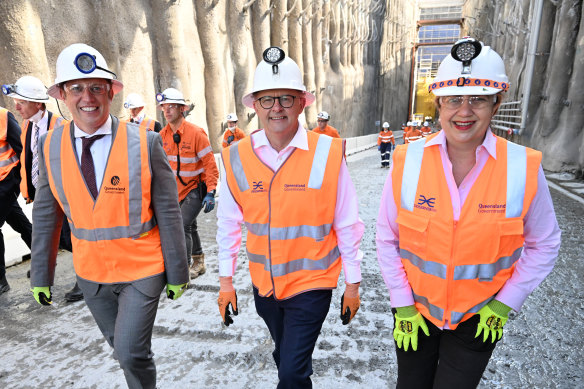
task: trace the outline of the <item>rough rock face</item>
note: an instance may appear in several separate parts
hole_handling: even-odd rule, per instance
[[[271,45],[280,45],[304,70],[304,83],[317,97],[316,103],[305,111],[308,128],[316,127],[316,115],[321,109],[331,113],[331,123],[345,137],[376,132],[375,120],[388,121],[395,125],[406,118],[415,14],[414,4],[405,0],[322,1],[302,0],[159,0],[155,1],[129,0],[122,2],[111,0],[41,0],[37,1],[1,0],[0,40],[3,44],[3,54],[0,58],[0,83],[12,83],[25,74],[35,75],[48,86],[54,82],[56,57],[69,44],[83,42],[95,47],[104,55],[109,66],[124,84],[124,89],[114,100],[111,111],[122,119],[128,115],[123,108],[124,97],[133,92],[141,93],[147,102],[146,113],[163,121],[162,115],[155,107],[155,94],[169,87],[178,88],[195,105],[187,119],[208,129],[213,148],[218,151],[227,113],[235,111],[240,119],[239,126],[248,133],[259,127],[255,112],[241,105],[241,97],[252,88],[254,70],[264,49]],[[14,111],[13,100],[0,95],[0,104]],[[64,105],[59,104],[64,116],[70,117]],[[48,109],[57,111],[56,103],[52,100]]]
[[[540,27],[532,31],[536,1],[521,0],[509,1],[472,0],[465,3],[463,12],[466,16],[465,30],[470,35],[476,37],[492,47],[502,55],[511,83],[506,101],[518,101],[522,99],[525,79],[525,69],[528,56],[528,43],[532,32],[539,31],[538,45],[535,54],[535,68],[531,91],[526,128],[521,137],[515,140],[543,151],[543,167],[553,171],[572,171],[582,178],[584,171],[584,93],[584,25],[582,0],[543,1]]]

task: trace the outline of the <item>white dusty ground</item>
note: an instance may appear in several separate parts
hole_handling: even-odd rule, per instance
[[[153,349],[158,367],[158,388],[275,388],[277,381],[277,373],[271,356],[272,346],[268,331],[255,312],[246,261],[243,254],[235,279],[241,313],[230,328],[221,325],[216,303],[218,289],[215,232],[215,213],[199,215],[199,224],[207,260],[208,272],[194,282],[195,286],[175,302],[161,298],[153,339]],[[124,377],[83,302],[66,304],[62,296],[74,281],[70,253],[61,253],[53,293],[56,301],[51,307],[38,306],[28,291],[27,262],[9,268],[7,274],[12,290],[0,297],[0,388],[125,388]],[[507,323],[504,337],[497,348],[480,384],[480,388],[584,388],[584,361],[582,354],[584,343],[584,285],[584,239],[582,235],[583,205],[552,189],[558,219],[563,231],[561,252],[555,270],[527,301],[517,318]],[[375,148],[349,157],[349,166],[360,200],[360,213],[366,227],[361,247],[364,253],[361,309],[350,326],[342,326],[339,319],[340,290],[334,292],[332,305],[314,353],[314,388],[386,388],[395,386],[396,368],[388,294],[379,272],[375,250],[375,224],[381,191],[388,170],[379,168],[379,157]]]

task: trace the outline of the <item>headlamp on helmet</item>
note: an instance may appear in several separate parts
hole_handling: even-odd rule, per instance
[[[165,94],[161,93],[157,93],[156,96],[156,101],[159,103],[161,103],[165,101],[183,101],[183,98],[173,98],[169,97]]]
[[[77,55],[74,60],[74,63],[76,67],[80,72],[85,74],[89,74],[98,69],[104,71],[113,75],[114,79],[118,79],[115,73],[105,68],[98,66],[96,60],[96,56],[92,55],[88,53],[82,52]]]
[[[272,65],[272,71],[274,75],[279,73],[278,65],[285,59],[285,53],[280,47],[273,46],[266,49],[263,53],[263,58],[265,62]]]
[[[471,63],[473,59],[477,57],[480,53],[482,49],[480,42],[470,37],[464,37],[453,45],[451,52],[452,57],[456,60],[462,62],[463,68],[461,74],[471,74]]]
[[[16,93],[15,85],[11,84],[5,84],[3,85],[2,86],[2,92],[4,95],[8,95],[11,93]]]

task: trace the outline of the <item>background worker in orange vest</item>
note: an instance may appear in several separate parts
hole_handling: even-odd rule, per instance
[[[72,122],[47,133],[41,140],[39,155],[40,172],[33,212],[34,224],[31,275],[31,284],[34,297],[39,304],[48,305],[52,303],[50,287],[53,283],[57,255],[58,233],[65,213],[72,229],[73,261],[79,284],[84,293],[85,301],[102,333],[110,345],[124,373],[129,388],[154,388],[156,384],[156,369],[151,348],[152,332],[160,295],[166,284],[166,293],[169,299],[178,299],[187,287],[188,271],[176,186],[158,134],[140,129],[138,125],[123,121],[110,115],[110,106],[113,98],[123,87],[98,51],[86,44],[73,44],[62,51],[57,59],[55,84],[47,90],[50,96],[63,100],[73,117]]]
[[[237,117],[236,113],[231,113],[226,116],[227,125],[227,129],[225,131],[223,140],[222,145],[223,148],[229,147],[233,142],[237,142],[245,137],[245,133],[239,128],[237,126],[238,117]]]
[[[21,129],[21,141],[23,145],[23,151],[20,157],[20,172],[21,178],[20,191],[27,204],[34,201],[39,170],[38,159],[38,146],[40,137],[52,129],[61,125],[65,122],[60,116],[54,114],[46,109],[46,103],[49,99],[44,84],[38,78],[31,76],[23,76],[12,85],[5,85],[3,90],[7,96],[14,99],[16,109],[24,120]],[[59,248],[72,252],[71,233],[66,217],[64,217],[60,238]],[[69,302],[83,300],[83,294],[76,281],[72,289],[65,294],[65,300]],[[32,234],[32,226],[29,233]],[[30,277],[30,270],[27,275]]]
[[[389,128],[390,128],[389,122],[383,122],[382,129],[379,134],[377,142],[379,150],[381,154],[381,168],[390,168],[390,155],[392,148],[395,144],[393,133]]]
[[[31,243],[32,225],[22,210],[17,201],[19,193],[20,172],[19,169],[19,157],[22,151],[22,144],[20,138],[20,129],[17,122],[12,113],[0,106],[0,295],[10,290],[10,287],[6,278],[5,251],[4,239],[1,228],[6,221],[20,235],[30,249]]]
[[[394,330],[398,367],[397,388],[476,388],[512,310],[518,311],[527,297],[552,270],[559,249],[560,234],[547,184],[541,165],[541,153],[507,141],[491,133],[490,124],[502,101],[508,82],[503,61],[495,51],[472,38],[463,38],[454,45],[450,54],[442,61],[430,90],[434,93],[443,131],[404,147],[398,147],[394,153],[392,168],[384,188],[377,225],[377,253],[382,274],[389,291],[394,314]]]
[[[407,144],[408,142],[408,137],[409,132],[413,130],[413,122],[409,121],[408,121],[402,135],[403,140],[404,144]]]
[[[265,321],[275,345],[273,356],[278,368],[279,388],[311,388],[312,354],[323,323],[330,307],[332,291],[337,285],[341,266],[344,270],[346,286],[341,302],[342,324],[348,324],[360,307],[359,291],[361,254],[359,247],[364,227],[358,215],[358,201],[344,158],[344,141],[305,130],[298,119],[304,108],[314,102],[315,96],[306,90],[299,67],[278,46],[264,50],[263,59],[256,68],[252,91],[242,98],[244,105],[254,109],[264,127],[222,152],[224,167],[218,212],[218,230],[220,291],[218,301],[219,311],[226,326],[234,322],[230,314],[238,314],[237,297],[232,282],[242,237],[241,225],[245,223],[248,229],[246,246],[257,314]]]
[[[409,131],[408,131],[406,136],[407,140],[408,141],[404,143],[409,143],[413,142],[422,138],[422,133],[419,127],[419,123],[415,121],[414,121],[411,126]]]
[[[311,130],[319,134],[324,134],[330,136],[334,138],[340,138],[338,131],[333,127],[328,124],[330,119],[330,115],[325,111],[321,111],[317,116],[317,127]]]
[[[128,109],[130,116],[130,122],[140,124],[143,129],[150,131],[154,131],[158,133],[161,131],[162,127],[160,123],[154,119],[146,117],[144,110],[145,104],[143,99],[141,95],[136,93],[131,93],[126,97],[126,101],[124,103],[124,108]]]
[[[167,124],[160,133],[168,160],[175,176],[182,217],[186,246],[187,259],[190,263],[190,276],[192,280],[206,271],[204,256],[198,231],[196,219],[202,208],[205,214],[209,212],[214,208],[215,203],[214,199],[218,177],[218,171],[211,146],[207,135],[203,129],[185,120],[183,114],[188,108],[182,93],[174,88],[168,88],[161,93],[157,94],[157,101],[164,114]]]
[[[429,123],[430,122],[426,121],[423,123],[423,127],[421,129],[422,135],[423,137],[427,137],[427,136],[431,135],[432,131],[430,127],[429,128]]]

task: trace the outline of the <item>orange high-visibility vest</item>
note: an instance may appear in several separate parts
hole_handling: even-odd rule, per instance
[[[7,140],[8,122],[8,110],[4,108],[0,107],[0,181],[2,181],[18,163],[19,159],[15,152],[10,145]]]
[[[426,126],[421,128],[422,136],[425,137],[430,136],[432,132],[430,127],[429,127]]]
[[[109,155],[103,181],[95,203],[86,185],[75,153],[72,123],[55,129],[47,134],[43,149],[50,188],[54,196],[67,216],[72,233],[73,261],[77,275],[84,279],[99,283],[110,283],[129,282],[163,273],[165,270],[161,247],[159,230],[151,207],[151,173],[146,131],[141,131],[137,125],[120,121]]]
[[[23,150],[21,154],[20,160],[21,164],[20,168],[21,178],[20,187],[21,193],[23,198],[28,200],[30,197],[28,191],[29,186],[33,184],[29,182],[26,172],[26,156],[30,150],[27,150],[26,141],[30,120],[24,120],[21,126],[21,141],[23,146]],[[68,121],[57,115],[52,114],[51,119],[48,125],[47,131],[52,131],[56,127],[66,124]],[[37,148],[40,144],[40,136],[39,138],[39,144],[37,144]]]
[[[341,259],[335,231],[332,227],[334,217],[339,173],[344,153],[344,141],[307,131],[309,150],[295,149],[279,169],[275,173],[259,159],[253,150],[251,137],[247,137],[222,151],[222,158],[225,165],[227,182],[234,199],[242,209],[245,224],[248,230],[246,247],[252,281],[261,296],[269,296],[273,294],[276,299],[285,299],[309,290],[335,288],[341,269]]]
[[[394,135],[393,137],[393,132],[390,130],[386,132],[382,130],[382,132],[381,130],[378,137],[377,144],[379,145],[382,143],[390,143],[395,144]]]
[[[459,323],[470,318],[493,298],[513,273],[516,261],[520,258],[524,242],[523,231],[523,219],[536,193],[538,170],[541,160],[541,153],[496,137],[496,158],[489,158],[469,193],[461,210],[459,221],[454,221],[451,199],[443,169],[438,145],[423,147],[427,141],[410,143],[407,147],[398,147],[394,156],[393,188],[398,214],[400,256],[412,290],[416,307],[423,316],[439,327],[448,322],[449,328],[455,329]]]
[[[318,134],[324,134],[330,136],[334,138],[340,138],[340,136],[337,130],[333,127],[327,124],[324,129],[325,130],[321,130],[318,126],[313,129],[312,131],[317,133]]]
[[[415,142],[416,141],[420,139],[422,139],[422,133],[419,129],[415,128],[412,129],[412,130],[407,133],[407,143]]]
[[[223,148],[229,147],[232,144],[244,138],[245,134],[240,128],[236,127],[234,132],[233,132],[229,129],[225,129],[222,145]],[[233,134],[234,138],[231,143],[228,143],[228,138]]]
[[[144,131],[154,131],[155,123],[156,122],[152,119],[145,117],[144,117],[140,123],[140,129]]]

